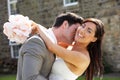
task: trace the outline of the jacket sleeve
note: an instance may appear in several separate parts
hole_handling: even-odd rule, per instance
[[[44,43],[40,40],[36,38],[32,38],[34,39],[31,39],[24,44],[22,48],[22,52],[21,50],[23,57],[23,63],[22,67],[23,65],[22,70],[22,80],[47,80],[43,75],[42,76],[40,72],[41,72],[42,65],[44,62],[45,55],[44,51],[45,47]]]

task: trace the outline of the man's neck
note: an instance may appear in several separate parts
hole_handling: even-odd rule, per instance
[[[68,43],[69,42],[63,35],[62,31],[63,31],[60,27],[58,28],[53,27],[52,30],[57,40],[57,44],[59,42],[63,42],[68,44],[70,45],[72,44]]]
[[[59,31],[61,30],[57,30],[59,29],[53,27],[52,30],[57,40],[57,42],[60,42],[61,40],[61,36],[60,38],[61,35]]]

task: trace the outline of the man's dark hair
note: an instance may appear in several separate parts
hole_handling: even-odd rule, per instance
[[[74,13],[68,12],[67,13],[63,13],[57,16],[55,21],[53,25],[53,27],[58,27],[62,25],[62,24],[65,20],[68,21],[69,25],[69,26],[73,24],[78,23],[82,24],[83,20],[83,18]]]

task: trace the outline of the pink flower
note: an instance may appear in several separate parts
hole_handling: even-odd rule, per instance
[[[8,20],[10,21],[5,23],[4,22],[3,29],[4,27],[3,33],[7,36],[10,41],[15,41],[17,43],[24,43],[27,38],[28,38],[30,33],[31,33],[32,29],[31,31],[32,28],[31,27],[32,21],[28,19],[30,18],[26,17],[22,16],[24,15],[11,15]]]

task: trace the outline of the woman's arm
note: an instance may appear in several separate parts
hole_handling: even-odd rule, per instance
[[[54,53],[58,56],[62,58],[63,60],[77,67],[81,66],[81,63],[84,67],[84,62],[86,66],[85,60],[86,61],[88,61],[88,58],[83,54],[80,53],[82,52],[68,50],[56,44],[52,43],[52,42],[42,31],[38,26],[37,24],[33,25],[36,26],[39,34],[42,38],[46,44],[46,45],[48,49],[49,50]]]

